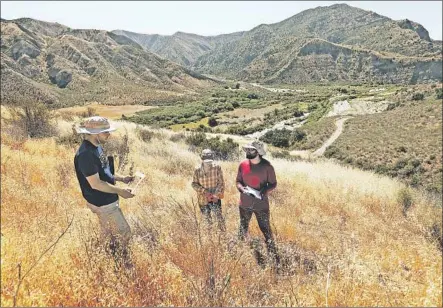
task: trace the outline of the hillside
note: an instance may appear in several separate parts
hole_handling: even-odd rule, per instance
[[[133,162],[135,170],[145,171],[147,178],[134,199],[122,200],[121,207],[133,231],[132,254],[136,269],[131,276],[117,270],[96,241],[99,229],[97,219],[84,204],[72,165],[72,159],[75,148],[57,137],[40,139],[22,139],[15,135],[16,130],[2,126],[1,137],[2,216],[1,255],[1,306],[93,306],[394,306],[425,307],[442,305],[441,206],[389,178],[323,161],[311,162],[290,162],[269,157],[277,172],[278,187],[271,197],[271,223],[285,267],[281,275],[276,275],[270,267],[260,268],[249,245],[237,241],[238,219],[238,194],[234,183],[239,160],[221,162],[226,184],[223,212],[226,218],[227,232],[224,237],[208,231],[195,204],[195,193],[190,185],[194,168],[200,161],[197,153],[191,152],[182,135],[163,130],[150,130],[123,122],[116,122],[121,128],[114,134],[106,148],[109,154],[127,155],[128,161],[121,173],[128,173]],[[257,251],[264,251],[262,236],[254,219],[251,223],[251,237],[258,240]],[[69,136],[71,123],[59,119],[60,136]]]
[[[25,18],[9,21],[1,20],[1,93],[2,104],[14,104],[38,100],[54,106],[63,106],[93,102],[112,104],[127,104],[166,100],[182,95],[208,85],[209,81],[204,77],[144,49],[140,45],[124,36],[117,35],[111,32],[96,30],[75,30],[59,24]]]
[[[228,78],[277,84],[282,83],[305,83],[323,81],[363,81],[417,83],[442,79],[442,43],[431,39],[426,29],[419,24],[409,20],[396,21],[378,14],[344,4],[336,4],[326,7],[319,7],[307,10],[278,23],[260,25],[251,30],[227,35],[228,39],[216,44],[210,44],[213,38],[179,33],[169,37],[163,36],[147,36],[118,32],[133,38],[139,38],[138,42],[152,51],[164,57],[188,66],[202,73],[223,76]]]
[[[325,155],[364,169],[373,170],[378,173],[398,178],[414,187],[421,186],[429,191],[441,196],[442,188],[442,100],[428,99],[420,102],[410,102],[385,112],[351,118],[346,122],[344,131],[333,145],[327,149]]]
[[[255,80],[267,83],[301,83],[321,81],[372,81],[413,83],[422,82],[428,79],[441,80],[442,73],[441,44],[423,39],[414,31],[397,22],[374,13],[341,4],[328,7],[320,7],[305,11],[277,24],[259,26],[245,33],[242,38],[230,44],[212,50],[198,59],[195,65],[196,70],[247,80]]]

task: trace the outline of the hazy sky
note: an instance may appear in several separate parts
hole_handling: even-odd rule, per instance
[[[429,32],[432,39],[442,40],[442,1],[271,1],[155,1],[130,1],[124,2],[100,1],[7,1],[1,0],[1,18],[12,19],[23,17],[28,17],[51,22],[57,22],[72,28],[84,28],[108,30],[121,29],[140,33],[170,35],[178,31],[204,35],[214,35],[249,30],[260,24],[267,24],[279,22],[304,10],[320,6],[327,6],[337,3],[347,3],[352,6],[372,11],[395,20],[407,18],[423,25]]]

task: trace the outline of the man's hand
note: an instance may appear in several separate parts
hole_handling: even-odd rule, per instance
[[[119,192],[119,196],[120,196],[125,199],[134,197],[136,195],[132,194],[132,193],[131,189],[121,189]]]
[[[121,178],[121,181],[126,184],[127,184],[133,181],[135,177],[133,176],[125,176]]]
[[[208,203],[213,201],[213,194],[207,192],[206,194],[205,192],[205,196]]]
[[[245,193],[245,187],[241,185],[238,185],[237,187],[240,191],[241,193]]]
[[[264,199],[264,197],[268,195],[268,190],[266,190],[265,188],[260,191],[260,196],[261,194],[262,199]]]

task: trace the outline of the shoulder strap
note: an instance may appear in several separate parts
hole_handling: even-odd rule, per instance
[[[114,157],[112,156],[108,156],[108,158],[111,174],[113,175],[115,174],[114,159]]]

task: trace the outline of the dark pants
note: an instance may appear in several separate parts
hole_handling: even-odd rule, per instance
[[[273,237],[270,225],[270,214],[269,209],[257,210],[250,209],[239,206],[240,216],[240,222],[239,239],[244,240],[245,236],[248,232],[249,224],[253,213],[255,214],[259,227],[265,238],[267,248],[268,252],[273,259],[277,265],[280,264],[280,260]]]
[[[220,199],[216,202],[211,202],[204,206],[200,207],[200,209],[202,213],[205,217],[209,225],[212,225],[212,217],[211,213],[215,214],[216,219],[218,224],[218,228],[222,231],[226,230],[224,218],[222,214],[221,205],[221,201]]]

